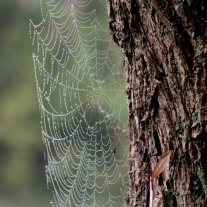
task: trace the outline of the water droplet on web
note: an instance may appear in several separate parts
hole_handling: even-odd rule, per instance
[[[50,101],[50,97],[45,97],[45,98],[49,103]]]

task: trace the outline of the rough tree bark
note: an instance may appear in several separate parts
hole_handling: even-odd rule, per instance
[[[129,173],[131,183],[128,191],[127,200],[128,206],[136,207],[149,206],[150,193],[149,188],[150,172],[156,164],[160,155],[172,149],[168,181],[163,174],[156,179],[153,185],[157,185],[157,192],[154,192],[154,206],[197,207],[207,207],[207,201],[207,4],[207,0],[107,0],[110,27],[115,42],[121,47],[125,57],[126,79],[126,89],[129,111],[130,169]]]

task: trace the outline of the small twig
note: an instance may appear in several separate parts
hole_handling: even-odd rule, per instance
[[[152,181],[153,183],[151,176],[150,177],[150,198],[149,207],[153,207],[153,194]]]

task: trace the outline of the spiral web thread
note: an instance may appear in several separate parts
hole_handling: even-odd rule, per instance
[[[124,91],[124,76],[122,56],[112,41],[108,29],[106,3],[100,0],[41,0],[41,9],[42,21],[37,24],[30,20],[30,35],[34,50],[33,55],[35,75],[40,112],[43,141],[46,147],[45,158],[47,163],[46,170],[48,188],[53,192],[53,206],[60,207],[96,206],[98,207],[125,206],[124,197],[128,177],[127,173],[128,167],[128,149],[126,140],[127,132],[127,112]]]

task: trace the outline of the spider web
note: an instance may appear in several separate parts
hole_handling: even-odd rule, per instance
[[[41,0],[41,7],[42,20],[37,25],[30,20],[30,37],[32,38],[34,67],[38,98],[41,115],[41,124],[43,140],[46,147],[45,158],[47,162],[46,170],[48,187],[53,193],[53,206],[61,207],[98,206],[124,206],[125,187],[128,180],[128,149],[126,140],[127,132],[127,110],[124,91],[124,73],[122,65],[123,59],[112,40],[107,27],[107,11],[105,1],[97,0]]]

